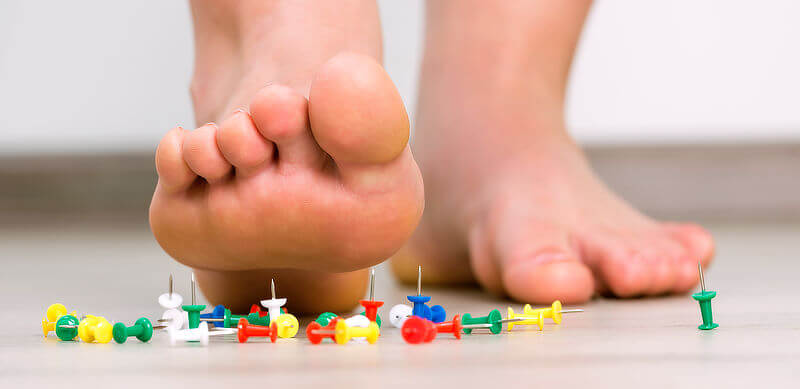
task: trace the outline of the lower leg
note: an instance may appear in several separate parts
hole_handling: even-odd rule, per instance
[[[428,281],[457,282],[476,280],[491,291],[508,294],[517,299],[535,302],[549,302],[556,298],[569,301],[586,301],[596,289],[626,296],[688,290],[697,279],[692,270],[697,261],[709,261],[713,246],[707,233],[694,226],[660,224],[640,214],[612,194],[593,174],[585,159],[566,131],[563,112],[566,83],[574,50],[590,5],[588,1],[568,2],[511,1],[499,2],[428,2],[428,26],[414,147],[426,181],[427,211],[409,246],[394,258],[393,267],[402,279],[413,280],[416,263],[424,263]]]

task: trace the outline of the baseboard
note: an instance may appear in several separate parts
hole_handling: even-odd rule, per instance
[[[623,197],[648,214],[661,218],[680,220],[746,220],[751,221],[800,220],[800,144],[752,144],[746,145],[597,146],[588,148],[587,153],[595,169],[608,185]],[[0,156],[0,211],[4,223],[106,220],[118,223],[146,224],[149,201],[157,179],[151,153],[131,153],[125,154],[46,155]]]

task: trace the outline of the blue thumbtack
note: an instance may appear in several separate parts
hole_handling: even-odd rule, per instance
[[[217,305],[211,312],[202,314],[200,316],[201,321],[206,321],[202,319],[224,319],[225,313],[226,308],[222,305]],[[212,321],[208,324],[211,324],[216,327],[223,327],[223,323],[220,321]]]
[[[421,275],[422,273],[421,266],[418,266],[417,292],[416,296],[412,295],[406,297],[412,304],[413,302],[412,315],[420,317],[431,321],[435,323],[443,322],[446,318],[446,313],[444,308],[440,305],[435,305],[431,307],[424,304],[431,300],[431,296],[425,296],[421,295]]]

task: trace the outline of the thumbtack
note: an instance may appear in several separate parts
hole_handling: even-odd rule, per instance
[[[120,344],[125,343],[128,337],[134,336],[142,342],[148,342],[152,337],[154,329],[164,328],[167,326],[160,326],[154,327],[148,318],[143,317],[136,320],[134,325],[129,327],[122,323],[116,323],[112,328],[113,339]]]
[[[249,312],[250,314],[255,313],[259,314],[259,316],[264,317],[269,315],[268,311],[261,309],[261,307],[257,304],[252,304]],[[281,307],[281,314],[283,314],[288,313],[285,308]]]
[[[249,337],[268,337],[272,343],[275,343],[278,335],[278,321],[274,321],[268,326],[261,326],[249,324],[246,319],[243,318],[238,321],[237,329],[238,327],[238,341],[241,343],[246,343]]]
[[[404,323],[401,330],[401,334],[404,340],[408,343],[414,344],[431,342],[435,338],[438,333],[452,333],[456,339],[460,339],[462,330],[461,319],[459,315],[455,315],[451,321],[446,321],[437,324],[425,319],[415,316],[408,318]],[[483,326],[485,325],[479,324],[471,326]]]
[[[500,310],[494,309],[486,316],[473,318],[469,313],[463,315],[461,321],[463,332],[467,334],[471,334],[472,330],[476,328],[485,328],[489,329],[491,333],[496,334],[500,333],[502,330],[502,324],[506,323],[522,321],[524,319],[516,318],[511,318],[503,319]]]
[[[75,340],[78,336],[78,331],[79,321],[75,316],[67,314],[61,316],[56,320],[55,327],[55,331],[56,335],[60,340],[65,341],[71,341]]]
[[[394,327],[398,328],[402,328],[404,321],[412,315],[412,309],[410,306],[403,304],[397,304],[390,309],[389,318],[390,322]]]
[[[75,311],[67,313],[67,308],[62,304],[56,303],[51,305],[46,310],[42,322],[42,331],[45,338],[46,338],[50,331],[56,331],[56,335],[63,340],[67,340],[58,335],[59,330],[58,319],[66,315],[71,316],[77,320],[77,315]],[[62,326],[70,324],[65,321],[61,323]],[[64,332],[63,336],[68,336],[68,334]],[[69,339],[74,339],[75,336]]]
[[[201,321],[208,321],[206,319],[224,319],[226,308],[222,305],[217,305],[211,312],[205,313],[200,314]],[[214,321],[212,324],[216,327],[220,327],[223,325],[218,321]]]
[[[567,313],[573,313],[584,312],[584,309],[562,309],[561,301],[557,300],[552,303],[551,307],[545,308],[534,309],[528,304],[525,305],[522,312],[526,315],[535,315],[538,311],[542,311],[544,315],[544,318],[551,318],[555,324],[560,324],[562,320],[562,314]],[[509,326],[509,330],[511,329]]]
[[[692,298],[698,301],[701,313],[703,323],[697,328],[701,330],[710,330],[718,327],[719,325],[713,321],[713,318],[711,301],[716,295],[717,291],[706,291],[702,266],[698,261],[698,270],[701,287],[701,291],[692,295]]]
[[[86,318],[83,319],[78,326],[78,335],[83,342],[90,343],[96,342],[99,343],[106,343],[110,342],[113,336],[112,330],[112,326],[108,320],[100,316],[86,315]]]
[[[380,334],[380,330],[376,322],[370,322],[368,327],[350,327],[345,320],[337,320],[334,330],[334,339],[337,344],[346,344],[353,338],[357,338],[361,337],[365,338],[370,344],[374,344],[377,340]]]
[[[168,292],[163,294],[158,297],[158,301],[160,306],[166,309],[176,309],[181,306],[183,302],[183,298],[178,294],[173,292],[173,276],[171,273],[169,276],[168,288]]]
[[[161,307],[166,309],[158,321],[160,323],[166,323],[168,329],[180,330],[188,328],[188,312],[177,310],[183,302],[183,298],[178,294],[173,292],[173,275],[170,273],[168,284],[168,292],[160,295],[158,298],[158,302]]]
[[[196,328],[177,330],[169,329],[168,331],[171,345],[175,345],[178,341],[191,342],[199,342],[203,345],[207,345],[209,341],[209,336],[216,336],[233,334],[233,331],[229,329],[219,330],[211,332],[209,330],[207,322],[200,322]]]
[[[431,296],[425,296],[421,295],[422,271],[421,266],[418,266],[417,291],[416,296],[407,296],[408,301],[413,302],[412,315],[433,321],[434,323],[443,322],[446,318],[446,313],[444,309],[441,305],[436,305],[429,308],[425,303],[431,300]]]
[[[543,310],[536,310],[530,309],[528,314],[516,314],[511,307],[508,307],[508,319],[519,319],[519,322],[513,322],[508,324],[508,331],[512,331],[513,327],[516,325],[536,325],[540,331],[544,329],[543,328],[545,314]]]
[[[380,328],[381,325],[381,320],[377,313],[378,308],[380,307],[385,303],[382,301],[375,301],[374,296],[375,274],[375,270],[373,267],[370,272],[369,287],[369,300],[360,300],[359,303],[365,308],[365,312],[363,313],[369,320],[377,323]]]
[[[216,324],[218,323],[222,323],[222,327],[227,328],[233,328],[237,326],[239,320],[243,319],[247,320],[250,324],[266,326],[269,326],[271,320],[270,319],[269,315],[264,316],[260,316],[259,313],[250,313],[246,315],[240,315],[232,314],[230,309],[225,309],[222,318],[217,318],[219,317],[202,319],[202,321]]]
[[[276,320],[280,320],[283,324],[281,331],[281,323],[279,323],[279,327],[278,336],[283,338],[294,337],[299,329],[299,324],[297,319],[295,316],[288,313],[281,314],[281,307],[286,304],[287,300],[286,298],[276,299],[275,283],[273,278],[270,283],[271,299],[261,300],[261,305],[268,309],[268,313],[270,318],[270,323]]]
[[[323,326],[320,322],[321,314],[317,320],[313,321],[307,326],[306,331],[307,337],[312,344],[319,344],[325,338],[329,338],[335,342],[335,328],[339,319],[334,313],[334,317],[329,317],[330,320]]]
[[[183,305],[182,309],[187,312],[188,318],[188,328],[191,329],[198,328],[200,321],[200,314],[206,307],[206,305],[202,305],[196,304],[196,282],[195,275],[193,272],[191,275],[191,305]]]

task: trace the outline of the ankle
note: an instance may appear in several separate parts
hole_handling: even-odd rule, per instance
[[[379,61],[382,55],[380,23],[375,2],[370,0],[358,0],[342,4],[335,2],[305,2],[255,1],[219,2],[193,1],[192,8],[195,25],[195,67],[191,88],[197,122],[213,121],[246,104],[255,92],[269,83],[278,83],[289,86],[307,96],[312,76],[320,65],[340,52],[350,51],[368,55]]]

